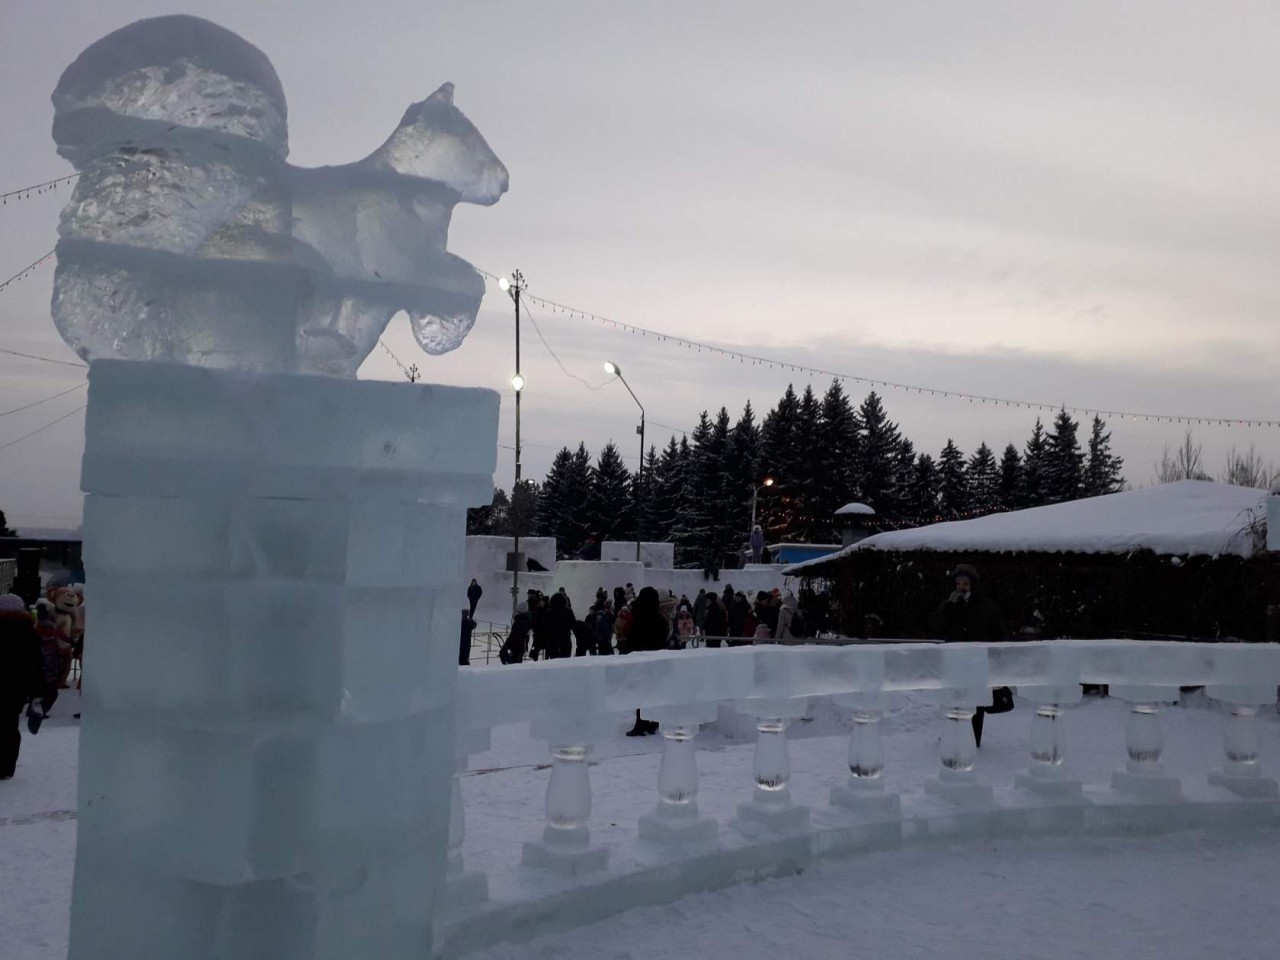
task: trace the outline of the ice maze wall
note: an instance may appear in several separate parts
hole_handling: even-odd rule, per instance
[[[86,566],[94,607],[85,691],[70,958],[146,958],[423,958],[431,952],[431,920],[444,873],[453,768],[458,596],[462,596],[465,509],[490,502],[496,454],[497,394],[481,390],[218,371],[177,365],[98,360],[91,368],[84,466]]]

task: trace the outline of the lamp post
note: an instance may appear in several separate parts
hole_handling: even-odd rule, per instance
[[[775,481],[772,477],[766,476],[760,485],[753,487],[751,514],[751,520],[749,534],[754,531],[756,524],[757,498],[760,490],[773,485]]]
[[[503,277],[498,280],[499,288],[511,297],[515,310],[515,372],[510,381],[515,395],[514,482],[511,501],[513,540],[512,622],[514,623],[519,595],[520,533],[519,491],[521,480],[521,397],[525,382],[520,371],[520,293],[526,287],[522,273],[517,268],[510,279]]]
[[[640,440],[640,459],[637,480],[636,515],[636,562],[641,561],[641,544],[642,534],[641,525],[644,506],[644,487],[645,423],[645,412],[643,406],[638,399],[623,376],[621,371],[617,364],[612,361],[605,361],[604,370],[622,382],[641,411],[640,423],[637,430]]]

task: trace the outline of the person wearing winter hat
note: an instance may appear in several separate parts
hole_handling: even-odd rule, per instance
[[[935,635],[946,642],[1000,642],[1008,639],[998,606],[978,590],[978,573],[973,565],[961,562],[952,572],[954,590],[932,618],[931,626]],[[981,744],[985,714],[1008,712],[1014,708],[1012,690],[1006,686],[993,690],[993,699],[990,706],[977,705],[971,722],[977,746]]]
[[[628,652],[665,649],[671,632],[671,621],[664,613],[664,600],[655,588],[647,586],[641,589],[632,604],[632,619],[629,631]],[[626,736],[640,736],[657,733],[659,726],[657,722],[643,719],[638,708],[635,712],[635,724]],[[672,611],[676,603],[674,595],[670,595],[668,601]]]
[[[0,595],[0,780],[9,779],[14,775],[21,745],[20,725],[23,709],[29,699],[41,696],[43,685],[41,646],[32,617],[23,599],[13,594]]]
[[[517,605],[516,610],[508,637],[499,650],[499,659],[502,664],[513,664],[523,662],[527,649],[531,623],[528,603],[521,602]]]

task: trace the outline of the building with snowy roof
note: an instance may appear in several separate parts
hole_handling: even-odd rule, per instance
[[[1267,491],[1205,481],[1189,481],[873,535],[831,556],[788,566],[784,575],[828,579],[842,605],[844,631],[858,635],[870,616],[884,636],[925,637],[928,617],[948,594],[950,569],[963,560],[978,565],[983,590],[999,603],[1014,636],[1140,636],[1275,639],[1280,618],[1280,555],[1266,550]]]

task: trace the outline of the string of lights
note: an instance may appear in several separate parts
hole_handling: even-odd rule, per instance
[[[51,250],[0,284],[0,291],[24,279],[32,273],[39,267],[54,256],[55,251]]]
[[[743,363],[879,388],[995,406],[1006,406],[1054,413],[1061,409],[1077,415],[1155,422],[1210,426],[1280,428],[1280,420],[1257,418],[1219,417],[1109,409],[1101,407],[1004,397],[905,383],[831,370],[744,352],[643,327],[570,305],[526,293],[524,299],[555,313],[574,319],[594,321],[614,329],[695,351],[723,357]],[[481,269],[483,276],[496,280],[496,276]]]
[[[0,205],[6,205],[11,200],[25,200],[30,198],[33,193],[38,195],[55,190],[60,186],[71,182],[79,177],[80,173],[74,173],[40,183],[19,188],[0,194]]]

